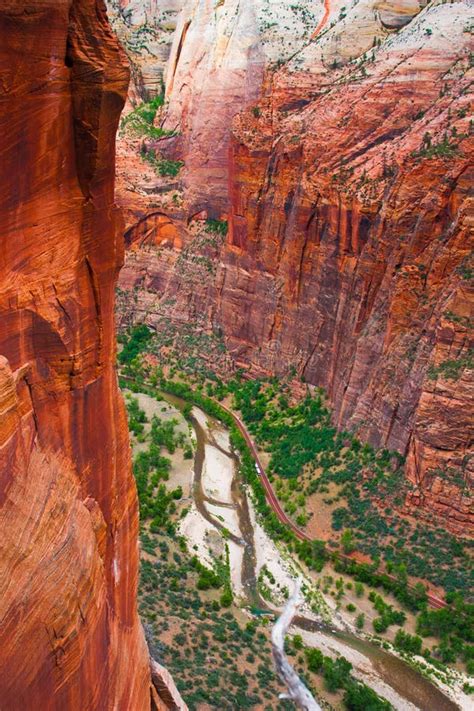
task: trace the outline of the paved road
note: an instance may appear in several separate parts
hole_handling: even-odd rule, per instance
[[[266,493],[267,500],[280,521],[291,529],[300,540],[312,541],[311,537],[295,525],[293,521],[289,518],[282,508],[277,498],[260,459],[256,448],[243,423],[235,413],[221,403],[219,403],[221,407],[233,417],[235,423],[244,437],[259,468],[259,474]]]
[[[269,480],[264,467],[259,457],[258,452],[245,426],[238,416],[232,410],[221,403],[222,402],[214,401],[221,407],[232,417],[239,430],[245,439],[259,468],[259,475],[265,490],[267,501],[280,521],[291,529],[299,540],[311,542],[313,538],[296,526],[296,525],[283,510]],[[428,601],[431,606],[439,609],[448,606],[445,602],[433,595],[428,593]],[[120,376],[125,380],[139,385],[134,379],[127,376]],[[340,557],[352,562],[350,557],[340,554]]]

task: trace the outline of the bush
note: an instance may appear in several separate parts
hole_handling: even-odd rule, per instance
[[[159,174],[163,177],[176,177],[179,173],[185,162],[179,161],[168,160],[163,158],[159,160],[158,166],[158,170]]]
[[[211,233],[218,234],[225,236],[228,231],[228,222],[224,220],[206,219],[206,230]]]
[[[226,588],[223,592],[220,597],[220,603],[222,607],[227,607],[227,608],[231,606],[233,601],[233,597],[230,588]]]
[[[152,336],[152,333],[146,325],[140,324],[132,329],[129,335],[125,337],[123,349],[118,356],[119,363],[124,364],[130,364],[145,348]]]
[[[158,108],[162,106],[164,102],[164,95],[155,96],[151,101],[141,104],[122,119],[120,126],[121,132],[128,127],[136,136],[146,136],[157,139],[167,135],[173,135],[174,131],[168,131],[154,125],[154,122]]]
[[[397,632],[395,638],[395,647],[400,650],[408,652],[414,654],[421,654],[422,646],[422,638],[416,635],[414,636],[407,633],[400,629]]]
[[[309,670],[315,673],[319,672],[322,667],[323,663],[324,657],[322,653],[319,649],[309,648],[305,648],[305,654],[306,658],[308,667]]]
[[[355,550],[355,546],[352,529],[345,529],[341,537],[341,544],[345,553],[349,554]]]
[[[376,694],[371,688],[362,683],[351,680],[351,682],[347,687],[344,696],[344,703],[348,711],[389,711],[393,708],[390,703]]]
[[[300,650],[303,649],[303,640],[301,635],[297,634],[293,636],[293,645],[296,650]]]
[[[337,658],[335,661],[325,656],[323,663],[323,676],[327,690],[333,692],[344,687],[350,677],[350,672],[352,668],[352,664],[342,657]]]

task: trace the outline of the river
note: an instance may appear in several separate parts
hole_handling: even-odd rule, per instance
[[[337,632],[323,621],[316,620],[299,615],[293,622],[293,626],[310,633],[316,633],[334,642],[343,655],[353,660],[355,653],[370,661],[371,673],[364,679],[370,686],[371,676],[382,682],[382,689],[376,688],[383,695],[383,686],[393,691],[389,700],[401,711],[416,709],[420,711],[457,711],[461,708],[425,677],[396,656],[368,641],[349,632]],[[196,448],[194,464],[193,499],[200,514],[215,528],[221,531],[225,526],[206,508],[210,504],[220,504],[204,492],[202,481],[202,475],[205,458],[206,445],[216,447],[232,458],[234,475],[231,488],[232,508],[236,511],[239,523],[240,537],[227,530],[226,535],[236,544],[243,547],[242,570],[242,587],[249,605],[273,612],[273,610],[259,594],[257,582],[257,571],[254,529],[245,488],[239,477],[238,459],[235,454],[222,450],[214,433],[226,431],[220,422],[198,410],[192,410],[201,414],[200,418],[192,416],[191,422],[196,436]],[[163,397],[170,403],[181,410],[186,403],[178,397],[162,393]],[[203,418],[207,418],[208,428],[202,426]]]

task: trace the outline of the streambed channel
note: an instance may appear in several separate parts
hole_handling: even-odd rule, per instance
[[[229,433],[221,423],[194,406],[191,415],[191,423],[195,436],[194,470],[191,490],[192,508],[181,523],[180,532],[203,561],[212,564],[212,556],[223,552],[224,540],[228,544],[232,584],[235,597],[246,607],[264,613],[278,613],[278,607],[264,599],[259,591],[258,578],[263,565],[267,566],[280,583],[279,587],[290,589],[298,569],[290,560],[284,559],[276,546],[259,525],[245,487],[239,476],[238,458],[230,446]],[[352,663],[354,676],[368,684],[400,711],[454,711],[468,707],[463,704],[458,705],[433,683],[398,657],[368,640],[342,628],[340,624],[333,627],[308,609],[301,612],[293,623],[291,631],[302,636],[306,645],[316,647],[329,656],[342,655]],[[178,397],[161,392],[163,399],[181,411],[187,403]],[[156,403],[158,415],[160,403]]]

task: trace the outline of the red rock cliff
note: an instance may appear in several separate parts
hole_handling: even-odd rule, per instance
[[[197,131],[200,151],[183,153],[189,186],[174,201],[162,195],[163,185],[126,156],[121,174],[129,179],[121,198],[128,209],[130,249],[121,279],[121,316],[124,322],[144,320],[157,327],[163,314],[180,329],[183,322],[222,333],[234,362],[255,374],[287,372],[292,366],[307,382],[324,386],[332,402],[337,426],[357,431],[363,439],[407,455],[406,473],[415,488],[408,504],[420,506],[423,515],[462,534],[472,525],[472,427],[474,392],[472,377],[472,199],[470,195],[473,130],[469,115],[472,71],[470,0],[442,3],[438,0],[361,0],[355,3],[333,0],[324,25],[313,42],[305,41],[278,71],[267,71],[259,104],[233,118],[232,131],[225,123],[225,150],[219,152],[204,132]],[[192,192],[204,196],[203,214],[216,214],[229,194],[229,236],[227,245],[212,252],[205,240],[195,238]],[[182,137],[187,135],[186,120],[218,120],[223,115],[200,102],[187,114],[183,91],[170,98],[169,120],[175,110],[182,120]],[[217,182],[202,176],[217,155],[228,183],[222,193]],[[209,34],[199,33],[202,51],[211,54],[221,46]],[[182,52],[177,74],[190,77]],[[188,48],[190,61],[202,57]],[[188,81],[189,90],[202,84]]]
[[[150,678],[148,653],[136,610],[138,501],[131,473],[126,417],[117,388],[113,312],[115,282],[122,259],[122,242],[114,200],[114,142],[129,76],[109,28],[102,0],[3,0],[0,9],[0,186],[0,534],[0,707],[9,711],[29,709],[138,711],[150,708]]]
[[[407,454],[407,476],[417,487],[410,503],[422,504],[453,530],[465,533],[474,522],[470,495],[474,473],[472,451],[473,382],[472,377],[472,203],[468,192],[472,183],[472,127],[468,115],[471,74],[467,3],[430,7],[380,47],[376,44],[359,62],[333,65],[331,81],[314,58],[313,74],[287,68],[278,75],[257,119],[251,112],[236,118],[231,156],[232,208],[230,238],[218,279],[218,319],[235,360],[257,372],[284,372],[291,362],[308,382],[324,386],[332,401],[338,426],[352,428],[371,443]]]

